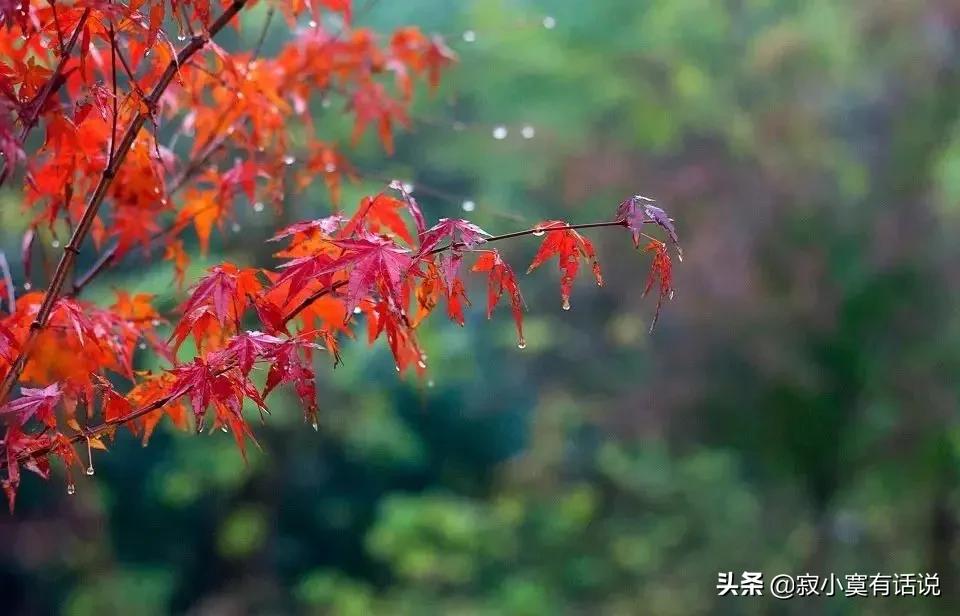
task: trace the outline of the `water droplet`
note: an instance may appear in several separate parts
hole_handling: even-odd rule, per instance
[[[542,21],[543,27],[549,30],[556,28],[556,19],[551,16],[545,16]]]
[[[413,193],[415,188],[415,186],[411,183],[403,183],[402,185],[403,191],[409,194]]]
[[[673,300],[675,295],[675,291],[671,289],[670,293],[669,294],[669,300],[671,301]]]
[[[545,232],[540,226],[536,226],[532,232],[532,236],[533,235],[537,237],[544,236]]]
[[[337,168],[336,164],[332,163],[327,163],[325,166],[325,171],[328,173],[334,173],[337,169]]]
[[[51,246],[54,248],[58,248],[60,247],[60,243],[58,240],[54,239],[53,241],[52,239]]]
[[[28,291],[32,289],[32,284],[29,282],[25,282],[23,285],[24,290]]]
[[[159,187],[155,186],[153,190],[154,194],[160,194],[160,192],[161,192]]]
[[[432,388],[435,387],[435,383],[434,380],[431,379],[427,381],[427,386],[428,388]]]
[[[678,248],[677,251],[678,262],[683,262],[683,253],[682,249]]]
[[[310,28],[316,28],[318,25],[318,23],[314,20],[310,20],[308,24]]]
[[[147,348],[147,347],[146,343],[141,342],[138,346],[139,349],[142,350],[146,350]]]
[[[76,487],[73,483],[69,483],[66,490],[68,495],[74,495],[76,491]]]
[[[236,222],[232,224],[231,228],[234,233],[238,233],[240,232],[242,228],[240,224]]]
[[[258,201],[254,203],[253,208],[255,212],[262,212],[264,209],[264,205],[263,203]]]
[[[318,421],[314,418],[311,424],[312,427],[315,432],[318,431],[319,427],[318,425]]]
[[[91,476],[95,475],[95,470],[93,466],[91,465],[87,467],[86,471],[86,475]]]
[[[227,433],[228,431],[228,429],[226,425],[222,426],[221,425],[221,430],[223,433]]]
[[[181,41],[185,41],[187,37],[186,36],[185,34],[181,32],[177,36],[177,40],[183,42]]]
[[[524,139],[530,139],[534,138],[535,134],[535,128],[531,125],[524,125],[521,130],[521,134]]]
[[[150,55],[151,51],[152,50],[148,49],[144,52],[144,56],[147,57]]]
[[[419,368],[424,369],[427,367],[427,363],[421,359],[422,360],[419,360],[417,364]]]
[[[283,158],[283,161],[286,166],[292,165],[296,162],[296,158],[292,155],[288,155]]]
[[[151,321],[151,325],[154,327],[158,327],[161,323],[162,322],[158,319],[154,319]]]
[[[570,310],[571,306],[568,298],[563,298],[562,304],[562,308],[565,312],[566,311]]]
[[[401,369],[399,365],[395,365],[395,368],[398,373],[402,370]]]
[[[505,139],[508,135],[508,128],[502,125],[499,125],[494,128],[492,132],[494,139],[501,140]]]
[[[526,348],[527,344],[525,340],[526,339],[522,337],[518,339],[517,347],[522,350]]]
[[[468,43],[472,43],[476,41],[476,35],[475,31],[471,30],[467,30],[463,32],[462,37],[464,41]]]
[[[362,310],[359,306],[357,306],[353,309],[353,313],[356,314],[361,314]]]
[[[462,209],[467,212],[471,212],[475,210],[476,205],[474,201],[470,200],[465,200],[462,204]]]

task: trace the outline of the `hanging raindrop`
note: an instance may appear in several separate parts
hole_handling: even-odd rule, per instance
[[[532,236],[533,235],[537,237],[543,236],[546,232],[541,228],[542,227],[536,226],[532,232]]]
[[[76,491],[76,487],[75,486],[72,482],[67,485],[67,489],[66,490],[68,495],[74,495]]]
[[[95,475],[95,470],[93,466],[91,465],[87,467],[86,471],[86,475],[91,476]]]
[[[562,308],[565,312],[570,310],[571,306],[570,302],[568,298],[563,298],[562,304]]]
[[[525,338],[522,337],[518,339],[517,347],[522,350],[526,348],[527,344]]]

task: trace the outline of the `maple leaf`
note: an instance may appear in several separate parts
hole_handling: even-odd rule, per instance
[[[214,320],[222,327],[229,321],[238,323],[241,315],[253,296],[260,292],[262,285],[258,277],[259,270],[252,268],[241,268],[229,263],[224,263],[208,270],[208,275],[198,283],[190,298],[180,309],[184,315],[169,338],[175,341],[174,349],[178,348],[189,333],[193,332],[199,342]]]
[[[289,341],[274,350],[272,354],[273,361],[268,373],[263,394],[264,399],[276,387],[283,383],[293,383],[295,390],[305,408],[305,417],[316,427],[316,419],[317,407],[315,377],[310,365],[302,358],[298,350],[299,344]]]
[[[660,283],[656,311],[650,326],[651,333],[657,322],[664,299],[673,300],[674,290],[672,284],[672,268],[671,259],[665,243],[655,240],[646,245],[645,251],[652,252],[654,256],[651,267],[643,294],[645,297],[656,283]]]
[[[317,273],[322,274],[329,273],[349,267],[348,281],[346,295],[346,308],[348,313],[358,306],[362,298],[379,289],[386,293],[398,311],[402,311],[405,304],[402,289],[403,280],[412,262],[409,251],[388,239],[367,233],[357,239],[337,240],[333,242],[347,253]]]
[[[674,223],[663,209],[655,205],[656,201],[641,195],[635,195],[619,203],[617,214],[617,220],[623,222],[631,232],[635,246],[639,248],[643,225],[649,223],[657,224],[664,229],[667,233],[682,259],[682,253]]]
[[[427,254],[437,248],[441,241],[446,240],[453,246],[471,249],[483,242],[491,235],[468,220],[462,219],[441,218],[436,225],[421,234],[419,254]]]
[[[563,309],[567,310],[570,306],[569,300],[573,282],[578,272],[581,258],[591,261],[593,273],[599,287],[604,283],[596,257],[596,253],[591,241],[573,229],[567,228],[567,223],[560,221],[545,221],[537,227],[545,232],[546,236],[527,271],[529,273],[554,256],[558,256],[558,265],[561,271],[561,296]]]
[[[493,250],[481,254],[472,268],[474,272],[488,272],[488,288],[487,319],[491,318],[493,311],[505,292],[510,296],[512,312],[518,336],[518,346],[523,349],[526,345],[522,327],[525,305],[513,270],[507,263],[503,261],[498,251]]]
[[[59,383],[54,383],[44,388],[21,388],[21,397],[13,400],[0,409],[0,414],[9,414],[14,416],[19,424],[23,425],[32,418],[35,417],[51,428],[56,427],[56,418],[53,411],[62,398],[62,392]]]
[[[373,197],[364,197],[357,212],[347,223],[343,229],[343,235],[348,238],[363,230],[378,234],[384,230],[388,230],[409,244],[413,244],[413,238],[406,224],[399,215],[399,211],[407,208],[407,204],[403,201],[381,193]]]

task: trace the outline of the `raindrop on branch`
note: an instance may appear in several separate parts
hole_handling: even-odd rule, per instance
[[[66,490],[68,495],[74,495],[76,491],[76,487],[75,486],[72,482],[67,485],[67,489]]]

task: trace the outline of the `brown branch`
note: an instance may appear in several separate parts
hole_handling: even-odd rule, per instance
[[[126,130],[116,150],[114,159],[109,161],[67,245],[55,271],[46,294],[19,354],[0,384],[0,403],[6,400],[24,368],[32,346],[40,332],[47,322],[56,303],[81,246],[95,220],[96,215],[119,168],[148,117],[154,113],[160,98],[182,65],[204,46],[208,40],[222,30],[244,6],[248,0],[235,0],[210,26],[208,35],[194,37],[171,61],[146,99],[146,110],[139,111]]]

